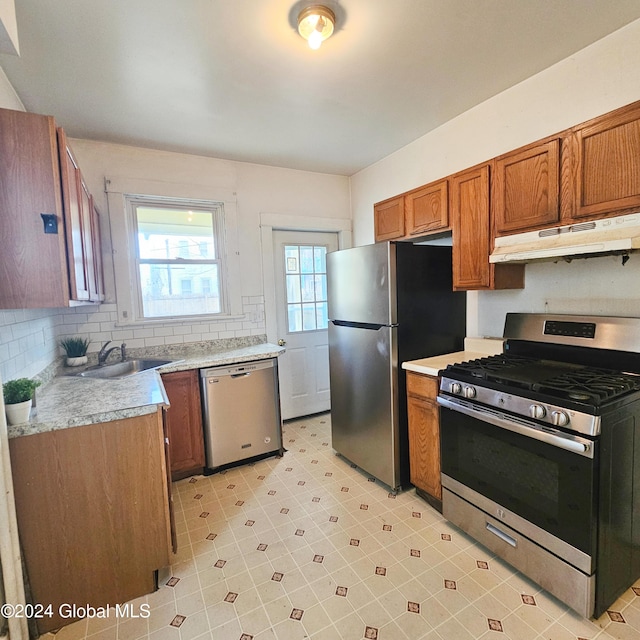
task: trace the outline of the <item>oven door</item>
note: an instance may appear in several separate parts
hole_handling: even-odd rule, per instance
[[[596,485],[598,443],[461,399],[440,395],[437,400],[441,407],[441,448],[443,484],[468,501],[485,510],[492,502],[493,516],[507,522],[511,514],[515,514],[515,520],[532,524],[534,531],[538,529],[582,552],[594,561],[597,539]],[[483,496],[481,500],[474,500],[474,496]]]

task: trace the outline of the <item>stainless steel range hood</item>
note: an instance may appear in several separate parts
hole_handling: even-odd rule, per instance
[[[640,249],[640,212],[601,220],[579,223],[496,238],[495,248],[488,260],[492,263],[501,263],[505,262],[522,263],[544,260],[554,260],[559,258],[588,257],[594,255],[615,254],[628,252]]]

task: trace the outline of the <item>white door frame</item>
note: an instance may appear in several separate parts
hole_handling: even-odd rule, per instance
[[[339,249],[351,248],[352,244],[352,221],[348,219],[309,217],[291,215],[260,213],[260,219],[262,254],[262,264],[266,333],[268,342],[276,344],[278,339],[276,308],[276,295],[274,265],[273,236],[273,230],[334,232],[338,234]]]

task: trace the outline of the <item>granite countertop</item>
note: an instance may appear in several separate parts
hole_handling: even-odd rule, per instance
[[[161,355],[172,358],[173,362],[159,369],[146,371],[118,379],[101,379],[77,377],[69,374],[68,368],[36,393],[37,406],[32,410],[29,422],[8,427],[9,438],[24,436],[55,430],[105,422],[144,415],[155,412],[161,406],[169,403],[159,374],[273,358],[284,352],[284,348],[268,343],[216,351],[190,350],[181,353],[173,350],[168,355],[166,350],[148,350],[144,355],[157,357]],[[140,357],[142,353],[136,353],[134,357]]]
[[[462,351],[405,362],[402,363],[402,368],[408,370],[436,377],[440,374],[438,373],[452,363],[462,362],[500,353],[503,351],[503,339],[491,338],[465,338],[464,347],[464,351]]]

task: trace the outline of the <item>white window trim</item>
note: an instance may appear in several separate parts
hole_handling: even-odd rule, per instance
[[[179,324],[190,323],[206,320],[216,321],[243,317],[236,198],[235,192],[205,186],[111,177],[106,177],[105,182],[111,225],[116,296],[118,315],[117,326],[131,326]],[[227,313],[157,318],[138,318],[136,297],[138,288],[132,285],[138,278],[135,265],[136,245],[132,217],[127,209],[127,196],[149,197],[171,200],[183,199],[222,204],[224,212],[223,237],[226,277],[223,285],[227,303]]]

